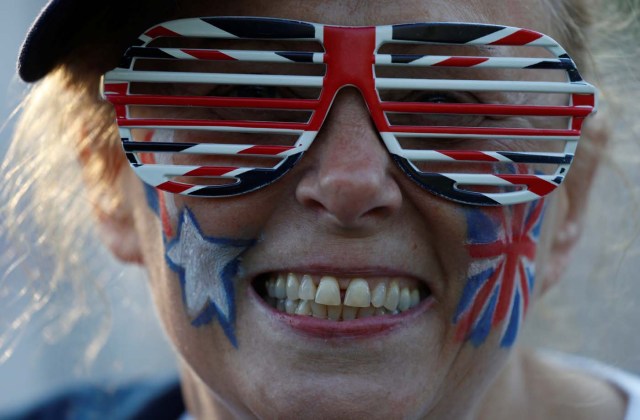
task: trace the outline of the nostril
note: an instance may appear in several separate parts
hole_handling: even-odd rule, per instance
[[[401,193],[398,186],[392,178],[382,177],[373,177],[369,174],[350,173],[350,179],[334,173],[323,177],[319,175],[311,176],[301,180],[296,191],[296,198],[302,205],[321,216],[331,220],[341,227],[346,228],[360,227],[364,224],[370,224],[389,217],[401,206]]]

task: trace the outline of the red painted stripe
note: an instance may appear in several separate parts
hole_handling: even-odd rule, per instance
[[[572,94],[572,101],[574,106],[579,106],[594,107],[595,105],[595,95],[591,94]]]
[[[383,111],[404,112],[424,112],[438,114],[467,114],[490,115],[511,115],[534,116],[581,116],[586,117],[592,112],[592,108],[577,106],[546,106],[524,105],[485,104],[447,103],[396,102],[384,102],[381,104]]]
[[[180,193],[189,189],[193,187],[192,185],[185,184],[181,183],[177,183],[172,181],[167,181],[157,186],[156,188],[173,193]]]
[[[239,168],[235,167],[221,167],[203,166],[186,173],[182,176],[221,176],[226,174]]]
[[[117,119],[118,118],[126,118],[127,113],[126,106],[122,105],[114,105],[114,107]]]
[[[116,96],[116,95],[110,93],[110,92],[114,92],[121,95],[125,95],[127,91],[128,86],[128,82],[123,82],[125,83],[104,83],[104,90],[105,94],[109,99],[110,101],[111,97]]]
[[[143,141],[148,142],[152,141],[154,136],[155,132],[154,130],[148,130],[145,134],[143,140]]]
[[[168,36],[170,37],[181,36],[181,35],[166,28],[162,26],[158,26],[154,28],[153,28],[145,33],[145,35],[153,39],[158,38],[156,37]]]
[[[538,39],[544,35],[537,32],[530,30],[525,29],[521,29],[516,32],[499,40],[493,42],[488,45],[525,45]]]
[[[511,175],[499,174],[501,175],[495,175],[515,185],[526,185],[529,191],[540,196],[543,196],[548,194],[557,188],[556,184],[545,180],[538,177],[534,175],[525,175],[521,174]]]
[[[496,325],[504,320],[512,306],[515,283],[516,266],[518,257],[517,255],[511,255],[507,254],[504,271],[501,281],[501,285],[495,310],[492,321],[492,326]]]
[[[108,95],[108,100],[113,104],[142,105],[186,106],[234,107],[261,108],[304,110],[314,110],[319,104],[319,100],[291,99],[238,98],[213,97],[199,96],[178,96],[156,95]]]
[[[473,305],[469,313],[469,317],[471,318],[471,326],[480,319],[481,314],[488,309],[489,301],[498,281],[503,278],[504,264],[504,258],[497,266],[493,274],[478,291],[473,301]],[[499,283],[497,287],[501,287]]]
[[[173,126],[196,127],[230,127],[247,128],[270,129],[279,129],[304,130],[309,128],[308,124],[294,123],[265,122],[245,121],[221,121],[199,120],[158,119],[118,119],[118,126],[123,127],[161,126],[159,127]]]
[[[455,57],[451,57],[444,60],[438,63],[434,64],[434,66],[453,67],[471,67],[479,64],[489,60],[488,58],[482,57],[467,57],[457,56]]]
[[[584,123],[585,118],[573,118],[571,123],[571,127],[572,129],[580,131],[582,127],[583,121]]]
[[[474,161],[495,162],[499,160],[491,156],[479,151],[475,151],[441,150],[436,151],[456,160],[470,161]]]
[[[216,50],[189,49],[181,49],[181,51],[194,57],[201,60],[214,60],[235,61],[236,59],[228,55]]]
[[[240,154],[244,154],[265,155],[277,155],[281,153],[295,148],[292,146],[253,146],[243,150],[237,153]]]

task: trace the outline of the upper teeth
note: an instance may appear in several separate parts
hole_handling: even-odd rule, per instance
[[[350,280],[344,280],[340,282],[333,276],[323,276],[318,280],[307,274],[300,276],[292,272],[286,275],[280,274],[275,278],[269,279],[266,285],[268,300],[277,309],[291,314],[304,315],[311,315],[315,317],[334,320],[345,320],[405,311],[417,305],[420,301],[420,292],[416,286],[400,286],[397,280],[380,280],[371,291],[368,281],[362,278],[354,278]],[[341,283],[346,288],[343,301],[341,295]]]

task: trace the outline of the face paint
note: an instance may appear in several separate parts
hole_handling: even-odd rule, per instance
[[[539,200],[526,205],[506,206],[499,210],[499,217],[490,216],[485,210],[479,209],[465,210],[468,229],[467,249],[473,261],[470,268],[468,278],[455,314],[453,321],[457,325],[456,338],[461,341],[468,340],[476,347],[484,342],[493,328],[502,324],[501,347],[509,347],[514,343],[518,330],[526,312],[530,293],[534,285],[535,253],[543,218],[544,206],[543,200]]]
[[[170,268],[178,274],[182,288],[184,305],[193,326],[200,326],[210,323],[213,319],[217,319],[233,346],[237,347],[235,335],[235,294],[234,279],[238,269],[240,255],[252,245],[255,241],[212,237],[208,237],[203,234],[194,216],[189,209],[185,208],[182,213],[175,238],[166,244],[166,261]]]
[[[148,185],[150,184],[143,183],[145,194],[145,196],[148,206],[158,217],[160,214],[159,191],[155,187]]]
[[[170,222],[168,206],[173,203],[172,199],[173,195],[164,193],[147,183],[143,183],[143,187],[145,192],[145,197],[149,207],[161,220],[163,232],[165,237],[173,237],[173,229]],[[170,130],[150,130],[145,134],[144,141],[148,142],[152,141],[159,142],[173,142],[173,132]],[[170,162],[166,161],[158,161],[155,154],[147,153],[140,153],[139,156],[142,162],[149,164],[163,163],[166,164]],[[170,203],[166,201],[168,196],[170,200]],[[175,206],[171,207],[175,210]]]

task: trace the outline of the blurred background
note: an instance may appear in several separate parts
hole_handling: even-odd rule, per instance
[[[96,296],[87,296],[88,307],[108,307],[98,314],[78,313],[79,318],[57,323],[58,313],[45,310],[39,312],[22,328],[10,356],[0,344],[0,414],[79,383],[91,383],[110,388],[124,382],[151,379],[165,379],[177,375],[174,356],[157,322],[143,272],[137,268],[122,267],[92,280],[101,286]],[[15,74],[18,51],[29,26],[46,2],[45,0],[0,0],[0,26],[2,30],[0,41],[0,124],[0,157],[3,157],[9,145],[15,118],[9,118],[28,88]],[[20,258],[0,236],[0,302],[13,304],[0,306],[0,329],[17,316],[21,306],[2,294],[18,290],[28,279],[30,274],[21,269],[4,276],[3,271],[12,266],[12,262]],[[72,290],[62,288],[53,294],[51,305],[59,307],[69,303]],[[29,268],[40,272],[46,278],[46,266]],[[7,338],[0,332],[0,341]]]
[[[624,157],[605,164],[597,180],[587,226],[565,279],[529,312],[523,335],[524,344],[546,347],[589,356],[640,374],[640,336],[637,332],[640,319],[640,302],[638,221],[640,217],[637,201],[632,194],[640,183],[640,164],[632,156],[640,156],[638,141],[613,143],[614,155]],[[119,268],[98,279],[103,288],[95,299],[108,306],[107,323],[101,315],[93,316],[88,313],[80,320],[71,324],[69,331],[51,328],[52,315],[45,310],[39,313],[23,328],[11,355],[0,353],[0,411],[21,406],[72,384],[89,382],[110,387],[123,382],[145,378],[165,378],[176,374],[174,357],[158,325],[142,272],[134,268]],[[3,29],[0,45],[0,121],[7,123],[0,133],[0,155],[5,154],[14,123],[10,115],[27,88],[15,77],[15,63],[20,44],[31,22],[44,4],[45,0],[0,0],[0,25]],[[21,271],[15,271],[4,278],[5,290],[17,290],[27,276]],[[10,267],[14,259],[18,258],[7,243],[0,243],[0,267]],[[69,290],[59,290],[53,295],[54,305],[65,305]],[[86,363],[87,347],[97,344],[94,361]],[[0,306],[0,319],[12,319],[16,314]],[[628,132],[631,127],[621,123],[612,129],[616,132]],[[96,334],[105,340],[91,341]],[[46,274],[46,266],[38,268]]]

